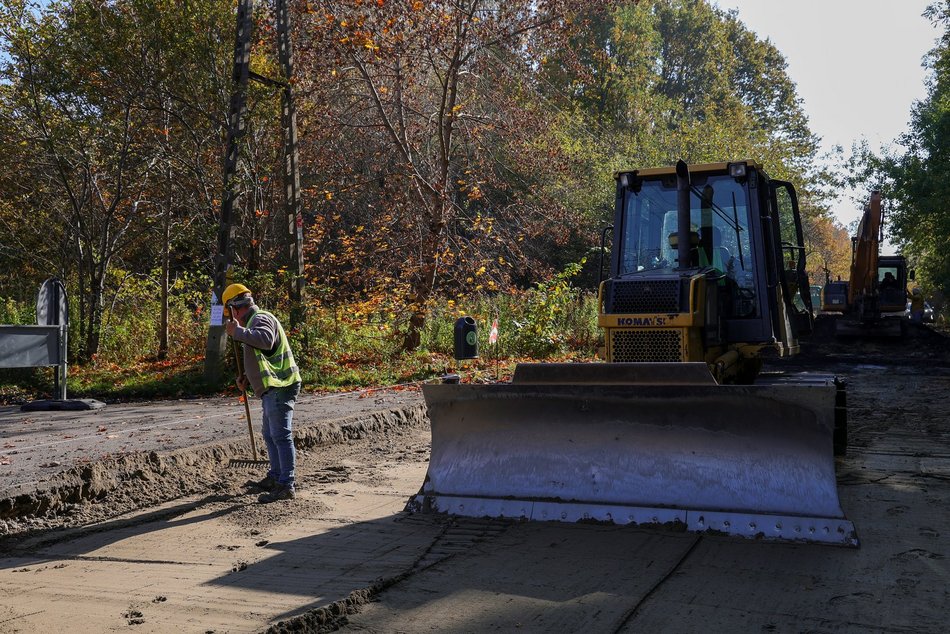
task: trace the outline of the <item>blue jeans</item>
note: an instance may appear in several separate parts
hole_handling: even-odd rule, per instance
[[[284,485],[294,487],[296,457],[292,431],[292,424],[295,402],[301,387],[300,382],[287,387],[270,389],[262,395],[263,418],[262,431],[270,463],[268,475]]]

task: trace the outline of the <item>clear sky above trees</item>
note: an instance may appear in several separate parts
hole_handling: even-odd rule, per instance
[[[717,0],[721,9],[737,9],[739,18],[762,39],[768,39],[787,57],[787,73],[796,84],[813,131],[822,138],[822,149],[827,152],[838,144],[848,153],[853,143],[867,138],[872,150],[891,143],[907,129],[913,103],[926,97],[924,57],[941,33],[921,14],[933,0],[800,0],[791,4],[767,0]],[[832,209],[842,223],[847,224],[860,217],[860,206],[853,201],[853,195],[866,196],[866,192],[847,192]]]

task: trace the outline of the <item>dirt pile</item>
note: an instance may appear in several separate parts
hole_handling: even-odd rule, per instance
[[[0,491],[0,536],[9,536],[24,532],[87,524],[196,493],[228,491],[248,478],[250,472],[225,468],[231,458],[248,458],[247,441],[233,439],[165,452],[159,451],[138,452],[76,466],[37,482],[17,486],[7,491]],[[381,410],[370,415],[344,419],[315,422],[295,429],[295,444],[301,452],[375,436],[382,436],[391,431],[427,425],[424,408],[418,405],[403,409]]]
[[[908,322],[901,336],[879,336],[849,337],[834,334],[837,315],[820,315],[816,320],[814,333],[800,340],[802,354],[796,358],[796,362],[826,363],[833,360],[876,362],[903,365],[945,360],[950,358],[950,338],[934,327]]]

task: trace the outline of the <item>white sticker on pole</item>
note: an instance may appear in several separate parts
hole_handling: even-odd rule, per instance
[[[223,312],[224,306],[220,303],[216,293],[212,290],[211,299],[210,326],[219,326],[223,325]]]
[[[210,326],[219,326],[223,325],[223,313],[224,309],[223,305],[219,304],[215,304],[211,306],[210,317]]]

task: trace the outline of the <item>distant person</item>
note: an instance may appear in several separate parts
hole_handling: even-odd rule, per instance
[[[920,287],[915,287],[910,294],[910,312],[911,320],[915,323],[922,323],[925,305],[925,303],[922,291]]]
[[[885,274],[880,286],[881,290],[893,289],[897,288],[897,281],[892,272],[888,271]]]
[[[721,273],[725,273],[730,277],[734,277],[734,260],[729,251],[722,243],[721,230],[716,226],[712,226],[711,230],[712,242],[711,248],[712,262],[706,257],[706,248],[700,248],[699,253],[699,263],[703,266],[711,266],[716,269]]]
[[[262,434],[266,444],[270,468],[265,478],[248,485],[264,492],[258,499],[264,503],[295,498],[295,468],[296,456],[292,432],[292,424],[295,402],[301,388],[302,381],[284,330],[274,315],[258,308],[249,289],[241,284],[230,284],[222,294],[222,302],[230,311],[231,317],[226,323],[227,334],[236,342],[242,343],[244,373],[236,379],[238,387],[244,391],[250,386],[257,397],[261,398],[263,411]]]

